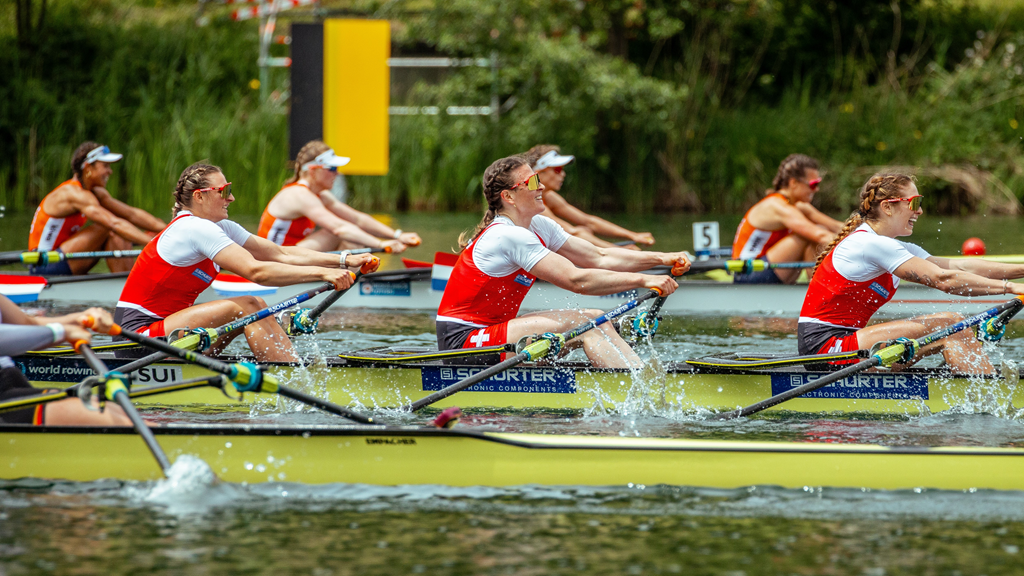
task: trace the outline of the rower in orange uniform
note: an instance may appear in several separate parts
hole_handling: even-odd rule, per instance
[[[403,252],[409,246],[418,246],[422,241],[417,234],[394,229],[336,199],[330,192],[339,168],[349,163],[349,158],[337,156],[331,148],[321,141],[310,141],[299,151],[295,164],[295,173],[269,203],[263,213],[258,228],[258,235],[282,246],[297,246],[319,251],[332,251],[362,247],[386,248],[393,253]]]
[[[558,146],[552,145],[536,145],[524,154],[544,185],[544,203],[547,208],[543,215],[553,220],[571,235],[588,241],[600,247],[611,247],[616,245],[597,237],[597,235],[628,240],[633,243],[626,247],[636,250],[639,245],[649,246],[654,244],[653,234],[646,232],[633,232],[604,219],[587,213],[570,204],[560,193],[566,176],[565,168],[576,159],[571,155],[562,155]]]
[[[1024,285],[1007,280],[1024,277],[1024,265],[996,263],[980,259],[950,259],[933,256],[918,246],[895,238],[911,235],[920,214],[922,197],[910,176],[899,174],[878,174],[869,179],[860,192],[860,204],[836,237],[820,255],[801,310],[798,326],[799,353],[804,354],[838,353],[870,348],[876,344],[900,338],[917,339],[962,320],[959,314],[944,312],[866,326],[871,317],[893,297],[901,279],[928,285],[948,293],[969,296],[1008,294],[1024,295]],[[964,330],[917,350],[912,350],[898,367],[907,366],[928,355],[941,353],[952,372],[964,374],[991,374],[994,369],[973,332]]]
[[[352,286],[355,277],[347,268],[362,268],[365,273],[375,270],[379,260],[370,254],[328,254],[294,246],[280,246],[250,233],[228,218],[228,206],[235,200],[230,187],[219,167],[198,163],[186,169],[181,175],[174,191],[175,211],[172,221],[144,250],[128,278],[115,311],[114,320],[123,327],[153,337],[165,336],[177,328],[217,327],[267,307],[261,298],[250,296],[236,297],[195,305],[195,300],[223,268],[261,285],[282,286],[306,282],[330,281],[339,290]],[[246,326],[243,330],[251,350],[259,361],[298,361],[288,337],[273,317]],[[215,353],[243,331],[239,330],[214,344]]]
[[[842,227],[842,223],[824,214],[811,204],[821,182],[818,161],[802,154],[794,154],[787,157],[780,165],[768,195],[747,211],[735,234],[732,258],[741,260],[758,259],[776,263],[814,261],[819,247],[827,243]],[[734,282],[748,284],[793,284],[799,277],[801,269],[767,269],[760,272],[734,275]]]
[[[584,240],[570,236],[552,220],[544,216],[543,185],[525,157],[516,155],[496,161],[484,172],[483,187],[487,208],[484,218],[471,235],[465,233],[460,240],[461,252],[449,278],[436,318],[438,347],[442,350],[500,345],[517,341],[524,336],[566,331],[602,314],[599,310],[553,310],[516,316],[525,296],[537,278],[578,294],[607,295],[641,288],[656,289],[667,296],[679,286],[671,276],[636,273],[657,266],[672,266],[675,274],[683,274],[691,264],[684,253],[638,252],[616,247],[600,248]],[[581,346],[596,367],[637,368],[642,361],[608,322],[585,333],[569,347]]]
[[[35,212],[30,230],[28,249],[44,251],[57,250],[65,253],[104,250],[130,250],[133,244],[144,245],[166,225],[163,221],[140,209],[134,208],[112,197],[105,187],[112,172],[111,164],[122,159],[122,154],[110,152],[109,147],[93,142],[85,142],[74,151],[71,161],[73,176],[46,195]],[[97,259],[78,259],[30,267],[32,274],[51,275],[86,274],[98,261]],[[107,263],[112,272],[130,271],[134,258],[108,258]]]

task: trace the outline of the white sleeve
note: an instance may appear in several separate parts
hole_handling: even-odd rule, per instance
[[[548,248],[545,248],[536,234],[530,230],[515,225],[497,225],[487,230],[473,245],[473,261],[480,270],[491,277],[500,277],[507,276],[520,268],[529,271],[543,258],[551,252]]]
[[[244,227],[230,220],[223,220],[217,223],[217,224],[233,242],[242,245],[248,240],[251,235]]]
[[[558,224],[553,220],[544,216],[535,216],[531,222],[531,229],[539,236],[550,251],[557,252],[569,238],[569,234]]]
[[[868,232],[855,232],[839,243],[833,254],[833,264],[838,272],[849,280],[857,282],[867,281],[885,272],[892,273],[901,265],[913,257],[928,258],[929,254],[918,246]]]
[[[931,257],[931,254],[918,245],[906,242],[901,241],[897,241],[909,252],[914,256],[924,259]]]

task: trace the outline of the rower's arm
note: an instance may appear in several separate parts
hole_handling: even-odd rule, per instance
[[[131,206],[115,198],[105,189],[97,187],[92,190],[102,206],[116,216],[127,220],[139,228],[157,233],[166,227],[166,223],[160,219],[143,210]]]
[[[825,214],[808,202],[798,202],[796,206],[807,219],[816,224],[825,228],[835,234],[839,233],[845,224]]]
[[[587,241],[574,237],[569,237],[556,253],[566,258],[572,263],[579,267],[632,272],[646,270],[659,266],[671,266],[679,260],[686,260],[688,269],[689,262],[684,253],[643,252],[617,247],[599,247]]]
[[[578,226],[586,226],[595,234],[626,239],[638,243],[649,245],[654,243],[653,236],[648,233],[636,233],[597,216],[589,214],[571,205],[560,195],[553,191],[547,191],[544,196],[544,204],[558,217]]]
[[[580,294],[593,295],[608,295],[639,288],[656,288],[666,295],[674,291],[678,285],[671,277],[649,275],[630,272],[621,272],[588,268],[578,268],[566,258],[557,253],[552,252],[543,257],[529,272],[534,275],[561,288]]]
[[[346,221],[341,218],[314,197],[307,194],[299,195],[300,207],[300,212],[322,228],[330,232],[341,239],[362,246],[374,248],[382,248],[394,243],[395,241],[382,240],[364,231],[354,224]]]
[[[297,266],[278,262],[257,260],[246,248],[233,243],[217,253],[213,260],[221,268],[235,273],[257,284],[268,286],[287,286],[298,283],[323,281],[332,282],[343,287],[351,285],[349,271],[337,268],[338,261],[336,256],[333,268],[317,266]],[[252,241],[252,235],[246,244]]]
[[[91,202],[75,202],[75,208],[79,211],[88,219],[111,230],[119,236],[135,244],[146,245],[152,237],[138,228],[126,219],[120,218],[101,206],[94,197]]]
[[[335,253],[321,252],[295,246],[280,246],[268,240],[255,235],[251,235],[242,247],[251,254],[256,260],[277,262],[294,266],[341,267],[341,257]],[[377,258],[370,254],[349,254],[346,260],[349,268],[355,270]]]
[[[779,202],[772,202],[772,209],[776,211],[778,216],[784,227],[788,229],[792,232],[806,239],[819,245],[826,244],[833,238],[834,234],[807,218],[801,210],[793,206]]]
[[[397,231],[375,219],[371,216],[355,209],[338,200],[327,191],[323,191],[319,195],[325,207],[339,217],[354,224],[364,231],[379,237],[393,239]]]
[[[991,279],[968,272],[960,270],[942,268],[931,260],[943,260],[936,258],[923,259],[918,257],[913,257],[896,268],[894,274],[900,278],[913,282],[923,284],[941,290],[946,293],[967,296],[1010,294],[1024,294],[1024,284],[1014,283],[1008,283],[1001,279]]]
[[[992,279],[1015,279],[1024,277],[1024,265],[1001,263],[976,258],[958,259],[943,258],[934,256],[927,259],[941,268],[959,270]]]

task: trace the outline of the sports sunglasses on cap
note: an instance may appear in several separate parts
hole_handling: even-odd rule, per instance
[[[194,192],[198,192],[215,191],[219,193],[223,199],[227,200],[231,196],[232,190],[231,192],[232,183],[228,181],[225,185],[218,187],[210,187],[202,188],[194,190]]]
[[[518,183],[509,189],[514,189],[526,183],[528,190],[533,191],[539,189],[540,186],[539,181],[539,176],[535,173],[530,176],[530,177],[523,181]]]
[[[900,202],[907,201],[910,205],[910,209],[914,211],[918,210],[921,206],[923,196],[918,194],[908,198],[899,198],[882,200],[883,203],[894,202]]]

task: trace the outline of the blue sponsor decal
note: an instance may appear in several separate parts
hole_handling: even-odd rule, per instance
[[[512,368],[468,388],[469,391],[484,392],[547,393],[562,394],[572,394],[576,392],[575,373],[571,370],[555,368]],[[423,391],[438,391],[482,371],[482,368],[463,367],[425,367],[421,368]]]
[[[531,287],[534,280],[528,276],[524,274],[518,274],[514,280],[515,282],[527,287]]]
[[[411,296],[411,284],[409,280],[393,281],[371,281],[361,280],[359,284],[359,294],[365,296],[384,296],[407,297]]]
[[[447,283],[447,279],[439,278],[431,278],[431,290],[441,292],[445,290]]]
[[[202,280],[207,284],[211,283],[213,279],[211,276],[198,268],[193,271],[192,275]]]
[[[858,374],[802,395],[807,398],[846,399],[886,399],[890,400],[929,399],[928,380],[926,376],[892,373],[886,374],[877,373],[873,374]],[[771,374],[772,396],[828,376],[828,374]]]
[[[878,294],[884,298],[889,298],[889,291],[883,287],[877,282],[872,282],[869,287]]]

